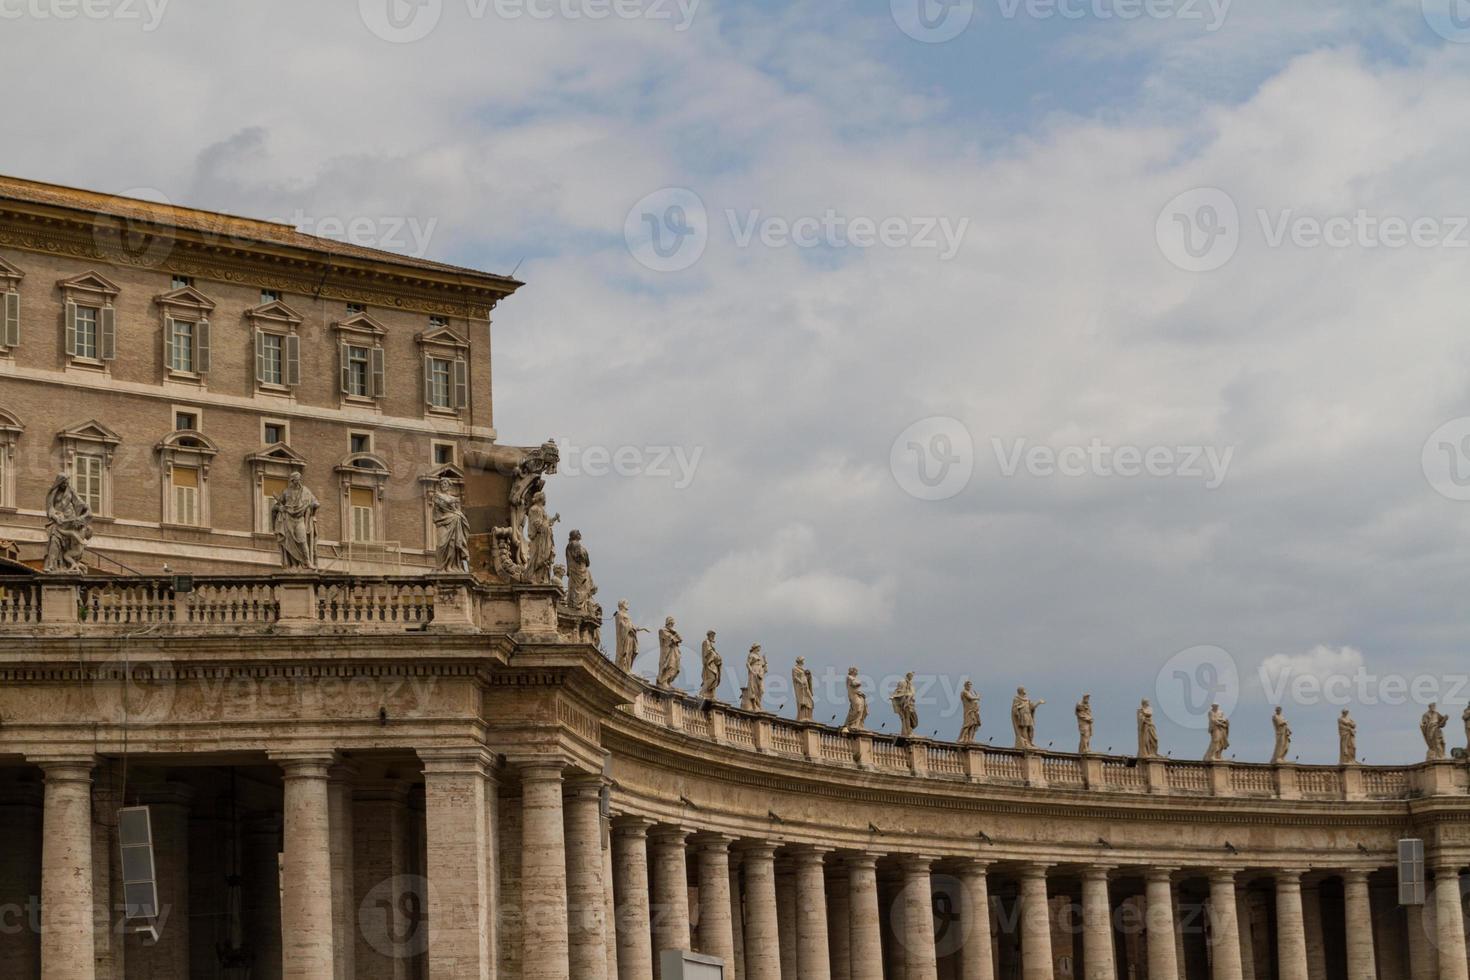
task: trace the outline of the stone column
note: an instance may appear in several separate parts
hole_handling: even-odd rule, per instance
[[[903,884],[901,895],[903,932],[900,939],[905,951],[906,980],[937,980],[937,962],[934,927],[931,873],[932,860],[926,857],[906,856],[901,861]]]
[[[963,887],[961,915],[963,943],[961,954],[960,980],[993,980],[994,951],[992,942],[988,879],[988,862],[971,860],[962,862],[957,869],[957,876]]]
[[[1250,907],[1247,891],[1244,887],[1237,887],[1236,892],[1237,925],[1240,939],[1242,974],[1243,980],[1256,980],[1254,940]]]
[[[1050,911],[1047,887],[1047,871],[1050,865],[1033,863],[1024,865],[1020,868],[1020,911],[1019,916],[1021,932],[1022,974],[1023,980],[1053,980],[1053,968]],[[1155,980],[1151,969],[1150,980]]]
[[[1438,946],[1439,980],[1468,980],[1466,938],[1461,901],[1460,867],[1452,864],[1443,864],[1435,867],[1434,894]]]
[[[1373,932],[1373,924],[1367,870],[1353,869],[1343,873],[1345,909],[1345,928],[1348,980],[1377,980]]]
[[[832,980],[851,980],[850,922],[851,918],[849,888],[845,868],[839,861],[826,869],[827,929]]]
[[[603,877],[602,819],[601,815],[602,783],[600,778],[580,777],[570,782],[565,799],[565,831],[567,855],[567,891],[569,931],[569,967],[571,975],[579,980],[607,980],[606,889]]]
[[[700,838],[696,846],[699,901],[698,949],[701,953],[721,958],[726,965],[726,977],[733,977],[735,966],[735,951],[732,918],[731,889],[731,873],[729,855],[730,839],[717,835],[708,835]]]
[[[624,817],[613,821],[613,855],[616,908],[615,924],[618,946],[618,972],[620,980],[645,980],[653,976],[647,854],[647,834],[650,823],[640,818]]]
[[[90,759],[40,762],[44,775],[42,866],[41,973],[43,980],[87,980],[94,976],[94,948],[91,774],[94,762]]]
[[[1234,870],[1218,869],[1210,874],[1209,912],[1210,930],[1209,937],[1212,980],[1243,980],[1242,953]]]
[[[356,980],[355,956],[357,924],[354,878],[354,810],[352,781],[356,774],[354,766],[339,763],[329,770],[329,818],[331,834],[332,895],[336,970],[333,980]]]
[[[881,940],[881,928],[875,855],[861,853],[847,857],[850,914],[850,980],[883,980],[883,960]]]
[[[1302,905],[1301,872],[1294,870],[1279,871],[1276,876],[1276,907],[1278,958],[1278,980],[1309,980],[1307,949]]]
[[[1172,889],[1172,868],[1150,868],[1146,873],[1146,927],[1148,974],[1149,980],[1177,980],[1182,976],[1177,957]]]
[[[428,882],[429,973],[471,980],[487,980],[491,972],[488,919],[491,913],[485,849],[489,841],[485,792],[491,758],[481,749],[434,751],[420,750],[425,782],[426,875]]]
[[[1116,967],[1113,940],[1111,903],[1109,893],[1109,874],[1112,868],[1105,866],[1089,866],[1082,869],[1082,911],[1084,980],[1115,980]]]
[[[1307,951],[1309,980],[1327,980],[1326,972],[1326,954],[1321,912],[1321,896],[1318,882],[1314,880],[1302,884],[1303,923]]]
[[[768,843],[747,843],[742,849],[745,883],[746,918],[745,927],[746,946],[745,969],[747,980],[781,980],[774,862],[775,846]]]
[[[811,847],[802,847],[795,852],[796,875],[797,949],[798,975],[802,980],[831,980],[831,968],[828,932],[824,857],[826,849]]]
[[[652,920],[654,978],[660,977],[659,960],[663,950],[688,950],[692,948],[688,891],[688,877],[686,843],[689,831],[681,827],[659,826],[650,835],[651,866],[653,891]]]
[[[329,789],[329,772],[334,760],[330,755],[280,758],[284,784],[284,856],[282,862],[282,919],[283,975],[288,980],[322,980],[335,975],[335,948],[331,882],[331,847]]]
[[[567,917],[567,875],[563,804],[562,761],[537,760],[520,763],[523,814],[521,883],[523,916],[522,927],[522,980],[569,980],[569,963]]]

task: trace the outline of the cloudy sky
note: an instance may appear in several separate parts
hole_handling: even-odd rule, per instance
[[[1101,746],[1132,750],[1138,699],[1156,699],[1164,750],[1195,758],[1209,692],[1231,709],[1239,758],[1269,755],[1271,704],[1285,703],[1302,761],[1334,761],[1338,707],[1352,707],[1369,763],[1421,759],[1421,703],[1438,696],[1458,745],[1470,666],[1470,193],[1470,7],[1450,0],[1010,0],[256,0],[228,5],[136,0],[0,0],[7,109],[0,172],[283,220],[328,235],[357,220],[357,241],[516,275],[529,284],[496,312],[496,401],[502,440],[565,446],[551,506],[585,533],[604,600],[627,597],[643,624],[677,616],[692,660],[705,629],[718,629],[736,698],[746,648],[761,641],[778,675],[798,653],[833,678],[856,664],[884,694],[898,671],[919,672],[925,729],[954,730],[954,687],[968,675],[984,694],[985,737],[1009,744],[1008,699],[1019,683],[1041,698],[1040,741],[1073,744],[1072,703],[1092,691]],[[873,723],[896,724],[876,697]]]

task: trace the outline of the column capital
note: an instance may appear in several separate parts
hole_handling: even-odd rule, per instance
[[[933,857],[924,855],[900,854],[895,856],[899,867],[906,873],[930,873],[935,860]]]
[[[799,845],[791,848],[790,853],[795,864],[799,867],[815,865],[820,866],[825,866],[825,856],[833,851],[833,849],[816,845]]]
[[[43,771],[46,783],[73,782],[92,782],[92,770],[97,764],[97,757],[86,757],[35,759],[31,760]]]
[[[285,779],[327,779],[331,768],[337,761],[336,753],[268,753],[270,759],[280,767]]]
[[[1040,878],[1044,880],[1047,876],[1049,871],[1055,865],[1045,862],[1027,862],[1018,866],[1018,876],[1024,879],[1033,879]]]
[[[620,837],[626,838],[647,839],[649,829],[653,826],[653,821],[635,815],[622,815],[612,818],[612,830]]]
[[[482,746],[481,747],[440,747],[416,750],[422,763],[425,774],[433,773],[438,774],[471,773],[483,776],[494,766],[495,760],[494,754]]]
[[[1366,883],[1369,876],[1374,869],[1358,868],[1350,868],[1341,870],[1341,875],[1344,881],[1359,882]]]
[[[994,860],[977,858],[966,858],[955,862],[954,866],[958,873],[965,876],[986,875],[995,864]]]
[[[1304,869],[1283,868],[1274,870],[1273,875],[1277,888],[1302,888],[1302,876],[1308,872]]]
[[[738,842],[735,849],[747,860],[751,859],[770,862],[774,861],[775,853],[779,845],[774,842],[763,840],[754,840],[746,839]]]
[[[654,826],[648,833],[650,842],[656,846],[669,847],[685,847],[693,831],[690,827],[660,823]]]
[[[559,760],[534,760],[517,763],[517,767],[522,783],[536,784],[543,783],[562,783],[564,776],[564,766]]]
[[[1432,862],[1430,866],[1435,876],[1458,877],[1464,867],[1464,863],[1450,859],[1441,858]]]
[[[869,870],[875,870],[879,855],[875,853],[859,851],[845,854],[842,859],[843,863],[850,869]]]
[[[564,779],[564,797],[572,799],[596,799],[600,802],[604,786],[604,780],[600,777],[591,776],[586,774],[580,774]]]
[[[694,836],[690,843],[697,851],[704,852],[729,853],[731,846],[734,842],[734,838],[721,834],[709,832],[703,832]]]
[[[1161,882],[1172,883],[1174,876],[1180,869],[1176,867],[1158,866],[1150,866],[1145,869],[1144,874],[1146,881],[1151,882]]]
[[[1215,867],[1207,869],[1207,876],[1210,881],[1215,882],[1226,882],[1233,885],[1236,881],[1238,873],[1238,869],[1226,867]]]

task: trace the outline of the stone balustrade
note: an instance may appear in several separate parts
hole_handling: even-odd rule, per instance
[[[497,607],[492,614],[502,628],[556,631],[553,597],[529,604],[511,590],[486,587],[467,575],[354,576],[318,573],[265,576],[83,576],[0,577],[0,632],[37,635],[124,632],[145,628],[177,631],[310,630],[390,631],[427,628],[478,629],[485,607]]]
[[[1470,791],[1470,771],[1462,761],[1450,760],[1406,766],[1319,766],[1285,763],[1201,762],[1169,758],[1139,759],[1133,757],[1030,751],[836,728],[816,722],[799,722],[645,686],[625,711],[643,722],[716,744],[822,765],[936,779],[1040,788],[1072,789],[1130,794],[1294,800],[1399,800]]]

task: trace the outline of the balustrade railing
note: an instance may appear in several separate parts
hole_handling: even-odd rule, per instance
[[[41,619],[41,591],[39,583],[26,580],[18,580],[0,586],[0,625],[11,624],[30,624],[39,623]]]

